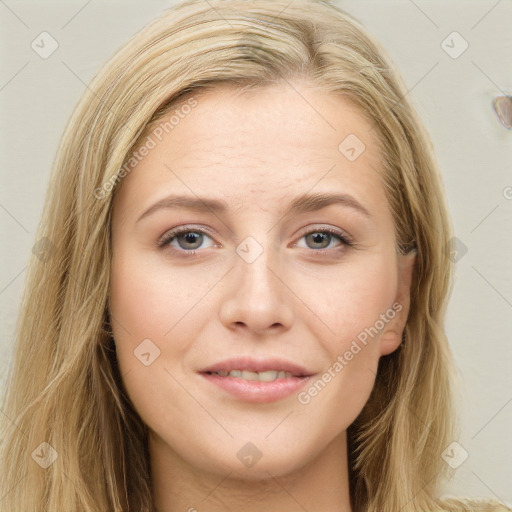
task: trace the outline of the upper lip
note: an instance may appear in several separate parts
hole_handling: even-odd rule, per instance
[[[288,372],[297,377],[311,376],[314,373],[309,371],[304,367],[298,364],[279,358],[275,358],[257,359],[253,357],[237,357],[224,360],[200,370],[201,373],[238,370],[244,371],[261,372],[271,370]]]

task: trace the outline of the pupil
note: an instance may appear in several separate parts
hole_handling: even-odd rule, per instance
[[[190,232],[181,236],[185,239],[185,243],[188,244],[193,244],[198,242],[199,238],[201,235],[197,233]]]
[[[326,241],[329,235],[325,233],[315,233],[310,235],[312,238],[314,243],[317,244],[321,244],[321,243]]]

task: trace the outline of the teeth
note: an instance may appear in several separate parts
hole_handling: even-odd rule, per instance
[[[241,374],[241,378],[245,379],[246,380],[259,380],[259,377],[258,373],[249,371],[242,371]]]
[[[276,379],[291,378],[293,377],[292,373],[283,371],[270,370],[259,372],[245,371],[237,370],[233,370],[229,372],[225,371],[212,372],[215,374],[219,375],[223,377],[234,377],[241,378],[247,380],[253,381],[270,382],[276,380]]]
[[[269,370],[269,371],[260,372],[259,375],[259,379],[260,381],[269,382],[275,380],[279,377],[280,372],[274,371]]]

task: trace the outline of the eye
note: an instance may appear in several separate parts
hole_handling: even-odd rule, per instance
[[[191,256],[196,255],[198,249],[204,249],[216,245],[212,244],[206,247],[202,247],[205,237],[212,240],[205,230],[200,228],[192,228],[189,226],[182,226],[182,227],[174,229],[164,234],[158,243],[159,248],[171,247],[175,251],[180,252],[187,256]],[[342,249],[346,246],[352,246],[353,244],[349,237],[345,234],[337,230],[330,228],[321,228],[323,229],[311,230],[304,233],[299,240],[306,239],[306,248],[312,249],[317,253],[323,254],[331,249]],[[338,239],[340,243],[333,247],[329,247],[334,239]],[[296,247],[301,247],[297,243]]]
[[[159,248],[164,248],[165,246],[169,246],[178,251],[181,250],[195,255],[195,250],[200,248],[205,236],[211,240],[211,238],[203,229],[192,229],[189,227],[183,226],[185,227],[178,228],[164,234],[158,244]]]
[[[341,243],[335,246],[341,248],[353,245],[348,236],[337,230],[330,228],[323,228],[312,231],[310,230],[304,234],[303,234],[301,238],[306,240],[306,248],[318,249],[314,252],[319,252],[323,253],[324,250],[334,248],[330,246],[333,239],[338,239]]]

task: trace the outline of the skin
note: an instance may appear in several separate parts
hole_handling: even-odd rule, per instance
[[[242,93],[224,85],[197,97],[198,104],[163,138],[124,179],[116,192],[112,221],[113,256],[109,304],[123,383],[135,408],[150,430],[150,453],[155,501],[159,511],[197,510],[207,512],[241,509],[246,512],[266,510],[295,511],[302,510],[351,511],[347,467],[346,430],[361,411],[373,387],[379,358],[398,348],[409,308],[409,294],[414,256],[397,253],[393,221],[379,173],[381,157],[371,125],[347,99],[326,93],[298,80]],[[239,400],[206,381],[197,371],[231,356],[281,357],[302,365],[320,377],[367,327],[372,326],[397,301],[402,309],[306,404],[299,402],[297,393],[272,403],[250,403]],[[320,210],[285,216],[285,208],[293,199],[307,192],[348,193],[369,211],[369,217],[345,205],[331,205]],[[223,214],[162,208],[137,221],[150,206],[170,194],[221,198],[230,208]],[[160,249],[157,244],[160,237],[177,226],[210,229],[196,241],[179,236]],[[355,161],[349,161],[337,147],[351,132],[364,142],[366,149]],[[235,250],[249,235],[263,248],[262,254],[249,264]],[[161,352],[147,367],[133,353],[144,339],[150,339]],[[247,468],[236,455],[250,441],[262,454],[260,461]],[[348,247],[333,235],[319,241],[306,236],[330,227],[349,235],[355,244]]]

